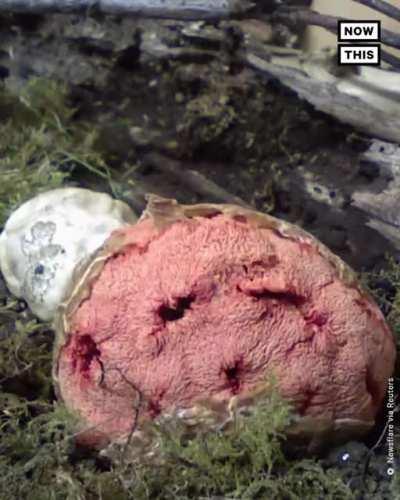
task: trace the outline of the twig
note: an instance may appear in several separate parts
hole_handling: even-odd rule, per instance
[[[296,24],[297,23],[310,24],[318,26],[337,32],[338,20],[349,20],[345,18],[327,15],[323,15],[315,11],[302,9],[297,10],[287,9],[280,9],[273,14],[272,18],[283,23],[287,22]],[[396,48],[400,48],[400,35],[391,31],[382,28],[381,33],[381,40],[383,44]]]
[[[207,0],[33,0],[0,0],[0,13],[26,13],[33,14],[56,13],[76,13],[94,10],[106,14],[139,16],[150,18],[179,19],[188,20],[209,19],[209,20],[238,17],[252,9],[253,4],[246,0],[215,0],[211,2]]]
[[[125,383],[131,387],[137,396],[136,400],[133,405],[134,415],[133,422],[127,439],[124,445],[122,452],[122,459],[124,460],[129,446],[132,440],[133,435],[136,429],[138,420],[139,412],[144,401],[144,398],[142,393],[133,382],[130,381],[122,372],[120,368],[117,367],[113,368],[108,368],[108,371],[115,370],[117,371]]]
[[[145,156],[144,161],[145,164],[154,166],[159,170],[175,178],[183,184],[197,193],[207,198],[211,198],[215,201],[240,205],[245,207],[250,208],[250,205],[240,198],[231,194],[195,170],[188,169],[185,165],[177,161],[155,153],[152,153]]]
[[[392,66],[393,68],[400,69],[400,59],[395,56],[394,55],[383,50],[381,50],[381,59]]]
[[[400,21],[400,9],[382,0],[353,0],[356,2],[364,5],[384,14],[393,19]]]

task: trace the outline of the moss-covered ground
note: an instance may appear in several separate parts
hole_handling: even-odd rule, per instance
[[[124,448],[114,450],[111,455],[77,448],[74,441],[75,428],[73,419],[55,397],[51,377],[53,333],[51,325],[39,321],[32,316],[24,303],[9,294],[4,283],[0,281],[0,499],[59,500],[92,499],[115,500],[219,498],[262,499],[311,499],[400,498],[400,472],[390,481],[374,474],[375,458],[384,460],[385,448],[379,445],[372,454],[346,465],[340,460],[335,464],[325,458],[293,458],[285,452],[284,429],[290,417],[290,408],[274,393],[250,416],[240,421],[228,432],[216,432],[196,437],[185,437],[178,428],[154,428],[160,433],[164,460],[158,465],[134,462]],[[100,148],[96,127],[75,119],[77,110],[71,108],[66,89],[52,81],[34,80],[17,94],[0,89],[0,110],[3,118],[0,127],[0,229],[13,209],[38,192],[62,185],[80,185],[80,179],[85,179],[85,187],[99,179],[114,195],[113,168],[108,167]],[[400,266],[389,258],[386,268],[372,271],[363,276],[395,331],[400,353]],[[382,429],[382,423],[375,440],[366,444],[371,448],[377,440]],[[224,113],[224,122],[228,126],[232,115]],[[399,382],[400,371],[398,366],[395,381]],[[359,482],[352,482],[353,475],[358,475]],[[397,447],[400,447],[400,435],[397,433]]]

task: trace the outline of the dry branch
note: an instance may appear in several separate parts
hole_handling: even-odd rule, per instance
[[[377,68],[360,68],[355,72],[339,73],[335,75],[337,68],[333,59],[327,54],[306,58],[302,52],[291,49],[279,49],[272,47],[255,50],[250,47],[243,57],[246,64],[258,71],[278,80],[284,85],[297,93],[300,97],[305,99],[319,110],[331,115],[343,122],[350,124],[356,128],[365,132],[373,137],[378,137],[388,141],[400,143],[400,74]]]
[[[75,13],[91,11],[95,11],[107,14],[139,16],[149,18],[178,19],[188,20],[209,19],[220,19],[241,16],[254,6],[247,0],[0,0],[0,13],[27,13],[34,14],[57,13]]]
[[[364,5],[384,14],[396,20],[400,21],[400,9],[382,0],[353,0],[356,2]]]
[[[155,167],[159,170],[176,179],[184,185],[196,193],[203,196],[208,200],[219,202],[234,204],[249,208],[250,206],[245,201],[238,197],[231,194],[195,170],[189,168],[184,164],[180,162],[155,153],[150,153],[144,159],[144,164],[150,165]]]
[[[285,24],[287,23],[292,24],[296,24],[301,23],[307,25],[309,24],[319,26],[327,29],[336,33],[339,20],[350,20],[343,17],[338,17],[327,15],[323,15],[315,11],[304,9],[280,9],[273,14],[273,19]],[[398,34],[386,29],[381,29],[381,40],[383,44],[396,48],[400,48],[400,34]]]
[[[352,205],[364,212],[369,218],[367,225],[380,233],[394,244],[396,248],[400,248],[400,236],[399,232],[400,224],[400,180],[399,176],[400,168],[400,146],[392,143],[375,140],[367,151],[362,156],[363,160],[376,165],[376,168],[384,174],[377,178],[367,189],[353,193],[352,200]],[[382,191],[382,177],[393,179]]]

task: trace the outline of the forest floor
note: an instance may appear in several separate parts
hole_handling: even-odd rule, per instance
[[[363,275],[400,339],[400,272],[397,249],[368,225],[364,214],[351,205],[351,193],[372,183],[378,175],[373,165],[362,160],[361,153],[367,150],[372,139],[316,111],[292,93],[241,64],[235,56],[241,41],[240,26],[130,20],[125,18],[4,16],[0,21],[0,77],[4,80],[0,96],[1,128],[0,159],[0,229],[14,208],[37,192],[61,185],[72,185],[105,191],[129,203],[138,214],[144,206],[143,192],[152,192],[184,202],[225,201],[224,196],[235,196],[257,209],[303,226]],[[155,471],[149,466],[138,473],[120,457],[116,462],[105,456],[76,449],[71,438],[71,422],[56,402],[51,380],[52,327],[33,318],[23,302],[12,298],[0,278],[0,383],[2,387],[0,410],[0,499],[50,499],[211,498],[400,499],[399,471],[393,479],[387,475],[387,445],[385,438],[375,447],[387,420],[383,410],[375,429],[365,442],[352,442],[313,458],[286,455],[279,438],[284,420],[284,408],[276,402],[276,412],[282,416],[275,427],[260,418],[265,428],[265,453],[251,448],[250,441],[239,444],[248,452],[248,478],[241,477],[241,484],[233,487],[230,476],[241,463],[235,458],[203,459],[196,444],[184,452],[195,473],[188,473],[173,448],[173,466]],[[271,456],[254,476],[254,463],[249,456]],[[198,185],[190,181],[189,170],[195,170],[204,176]],[[229,444],[233,450],[239,445],[235,436]],[[220,441],[208,443],[217,452]],[[207,179],[226,191],[219,192]],[[197,469],[201,463],[207,470],[203,473]]]

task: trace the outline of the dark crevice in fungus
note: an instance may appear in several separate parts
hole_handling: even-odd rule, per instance
[[[248,221],[247,222],[247,217],[246,217],[243,215],[235,215],[233,216],[233,220],[235,220],[237,222],[246,224]]]
[[[304,304],[305,300],[304,296],[302,296],[294,292],[289,291],[279,292],[264,289],[262,290],[251,290],[245,293],[257,299],[272,300],[276,300],[285,304],[294,306],[298,307]]]
[[[255,260],[250,263],[250,264],[241,266],[247,275],[247,273],[256,272],[264,272],[275,266],[279,264],[279,260],[277,256],[272,254],[268,256],[265,260]]]
[[[150,414],[151,418],[156,418],[162,411],[162,407],[161,403],[162,399],[165,394],[166,390],[162,389],[157,391],[155,395],[151,397],[148,401],[147,408],[148,413]]]
[[[151,418],[156,418],[161,412],[161,407],[159,403],[159,401],[155,401],[151,400],[148,405],[148,411]]]
[[[114,255],[108,258],[111,260],[121,258],[126,258],[131,252],[141,256],[145,254],[149,251],[149,248],[153,240],[148,241],[150,242],[144,243],[139,243],[137,242],[128,244],[123,247],[123,249],[116,251]]]
[[[160,399],[153,399],[149,401],[148,406],[148,411],[152,419],[158,416],[161,412],[161,410]]]
[[[279,264],[279,258],[275,255],[270,255],[264,260],[256,260],[248,264],[244,264],[240,267],[242,267],[242,271],[245,276],[247,280],[253,281],[257,278],[263,277],[266,272],[271,271],[269,270]],[[243,292],[239,286],[238,289]]]
[[[279,258],[275,255],[269,255],[267,259],[267,265],[270,267],[274,267],[280,263]],[[262,261],[256,261],[257,265],[259,263],[260,265],[263,264]]]
[[[186,297],[180,297],[178,298],[174,307],[164,304],[158,309],[158,313],[160,317],[164,322],[164,323],[181,319],[184,315],[186,310],[190,308],[195,299],[195,295],[190,295]]]
[[[90,335],[81,335],[77,340],[72,355],[73,366],[74,370],[79,369],[82,375],[87,376],[91,365],[94,360],[100,360],[101,352],[98,348],[97,345]]]
[[[216,211],[213,211],[203,215],[203,217],[210,219],[214,218],[220,215],[221,215],[222,212],[218,210],[214,210]]]
[[[227,367],[223,367],[222,371],[225,377],[227,382],[227,386],[231,391],[234,395],[238,393],[240,388],[241,382],[240,378],[243,372],[243,358],[239,358],[233,365]]]

